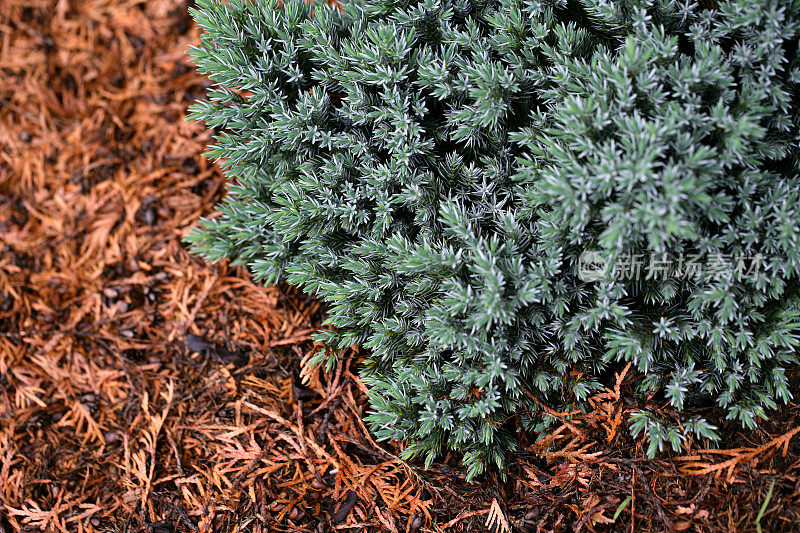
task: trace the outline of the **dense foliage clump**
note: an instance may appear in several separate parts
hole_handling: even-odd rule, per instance
[[[683,415],[678,424],[641,409],[630,422],[633,433],[648,436],[652,455],[669,443],[676,451],[688,437],[716,438],[715,429],[691,407],[713,401],[748,428],[790,396],[784,368],[797,361],[800,257],[800,64],[798,60],[800,0],[349,0],[339,8],[299,1],[198,0],[193,15],[205,32],[193,59],[216,84],[190,116],[221,132],[210,152],[233,179],[220,213],[188,238],[208,259],[232,258],[269,284],[284,279],[329,303],[330,330],[318,335],[333,348],[356,344],[370,351],[362,376],[372,392],[371,427],[379,438],[408,441],[407,456],[423,455],[428,463],[446,447],[462,452],[473,476],[492,462],[501,467],[519,429],[542,430],[539,403],[557,408],[580,407],[618,365],[630,360],[638,371],[641,393],[660,392]]]

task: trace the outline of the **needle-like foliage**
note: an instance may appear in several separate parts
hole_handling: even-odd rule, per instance
[[[634,362],[642,394],[658,393],[684,416],[677,425],[644,408],[630,420],[633,435],[647,435],[651,456],[668,445],[678,451],[687,438],[717,439],[716,428],[691,409],[713,401],[748,428],[790,398],[784,368],[796,361],[800,316],[798,277],[800,273],[800,66],[798,59],[800,0],[349,0],[340,8],[294,0],[198,0],[192,14],[204,31],[201,45],[190,52],[200,69],[216,83],[207,100],[194,105],[190,116],[221,132],[208,155],[221,161],[232,182],[220,213],[187,238],[209,260],[232,258],[267,283],[286,280],[328,302],[331,329],[317,336],[335,348],[356,344],[370,351],[362,376],[372,393],[371,427],[379,438],[407,441],[406,456],[423,456],[428,464],[447,447],[462,452],[472,477],[493,463],[502,468],[520,429],[535,432],[545,428],[539,407],[579,408],[622,361]],[[586,274],[586,257],[596,269]]]

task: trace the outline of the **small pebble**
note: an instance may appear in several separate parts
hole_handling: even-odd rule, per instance
[[[103,294],[107,297],[111,299],[112,299],[116,298],[119,294],[117,290],[113,288],[109,287],[103,289]]]

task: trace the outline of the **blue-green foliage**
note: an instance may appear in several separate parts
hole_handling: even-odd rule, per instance
[[[693,405],[713,400],[748,428],[790,397],[784,367],[796,362],[800,311],[798,281],[800,270],[800,67],[798,59],[799,0],[352,0],[339,9],[298,1],[198,0],[193,15],[205,33],[191,55],[217,85],[189,116],[221,131],[208,155],[221,160],[232,182],[218,218],[207,220],[188,239],[208,259],[232,258],[268,284],[284,279],[328,302],[330,329],[317,337],[335,348],[357,344],[370,350],[362,376],[372,392],[371,427],[379,438],[408,441],[406,456],[423,456],[428,464],[447,447],[464,453],[471,477],[492,463],[502,467],[520,426],[534,432],[544,427],[534,397],[556,409],[579,405],[624,361],[633,361],[642,393],[656,392],[686,415],[678,426],[644,409],[632,416],[631,432],[649,437],[651,455],[668,445],[677,450],[687,437],[717,439],[713,425],[690,412]],[[758,258],[742,276],[707,268],[694,277],[617,275],[633,253],[649,257]],[[579,277],[579,256],[591,249],[610,266],[595,282]]]

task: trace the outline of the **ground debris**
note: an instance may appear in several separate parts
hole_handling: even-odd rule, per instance
[[[202,155],[214,133],[184,120],[188,104],[202,97],[210,82],[195,73],[184,52],[200,38],[188,14],[189,0],[1,0],[0,5],[0,269],[0,530],[62,531],[366,532],[549,531],[751,531],[769,488],[773,490],[760,522],[764,531],[792,531],[800,521],[800,450],[795,403],[748,437],[721,419],[726,450],[712,450],[703,442],[688,443],[683,454],[648,462],[623,423],[634,407],[624,369],[607,390],[591,399],[592,413],[547,413],[555,420],[551,434],[537,442],[523,441],[504,478],[489,473],[469,484],[457,457],[448,455],[427,470],[399,460],[403,444],[376,445],[361,421],[369,405],[356,372],[361,355],[350,349],[337,354],[337,370],[327,375],[308,365],[311,353],[324,349],[310,339],[324,317],[324,307],[288,286],[263,287],[252,282],[245,270],[222,263],[211,267],[189,254],[180,239],[223,196],[225,179]]]

